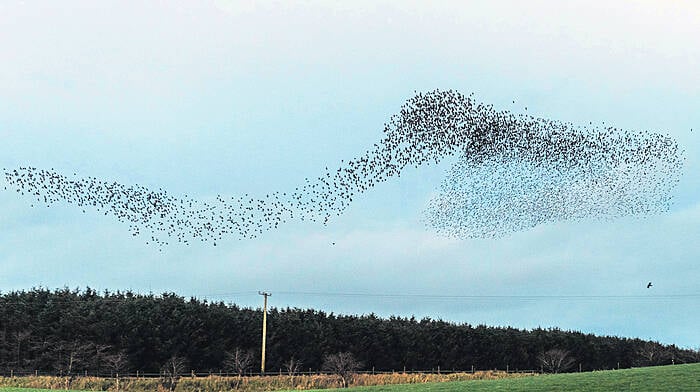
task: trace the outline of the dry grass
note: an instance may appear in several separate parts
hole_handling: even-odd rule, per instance
[[[324,389],[341,387],[341,380],[335,375],[299,375],[295,376],[277,375],[278,376],[228,377],[213,376],[203,377],[182,377],[177,385],[176,392],[215,392],[238,391],[250,392],[259,391]],[[86,391],[115,391],[144,392],[165,391],[157,378],[121,378],[118,384],[115,378],[77,377],[71,382],[63,377],[29,376],[27,377],[0,377],[0,387],[15,387],[49,389],[66,389]],[[526,376],[522,374],[510,374],[498,371],[479,371],[474,373],[429,374],[423,373],[407,374],[403,373],[381,374],[356,374],[350,382],[350,386],[362,386],[404,384],[414,384],[439,382],[475,380],[490,380]]]
[[[127,378],[121,378],[118,382],[113,378],[87,377],[77,377],[72,380],[65,377],[47,376],[27,376],[23,377],[0,377],[0,387],[19,387],[24,388],[76,390],[89,391],[156,391],[161,381],[157,379]]]

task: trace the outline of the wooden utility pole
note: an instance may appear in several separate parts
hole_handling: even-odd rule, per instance
[[[264,296],[263,320],[262,331],[262,348],[261,353],[262,351],[261,360],[261,374],[265,374],[265,363],[266,341],[266,327],[267,305],[267,297],[272,295],[270,293],[264,292],[259,292],[259,296],[260,295]]]

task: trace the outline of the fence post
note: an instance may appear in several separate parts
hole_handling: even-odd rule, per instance
[[[440,367],[438,364],[437,369],[437,374],[440,375]]]
[[[509,371],[509,364],[507,364],[506,368],[506,372],[508,375]]]

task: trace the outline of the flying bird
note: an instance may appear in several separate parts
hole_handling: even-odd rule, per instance
[[[149,243],[162,247],[173,241],[188,245],[197,240],[216,246],[227,238],[242,240],[255,238],[292,220],[317,222],[324,225],[343,214],[360,195],[387,181],[397,178],[407,169],[438,163],[453,156],[454,162],[435,197],[429,200],[423,214],[426,226],[442,235],[460,238],[498,238],[548,222],[596,217],[605,219],[620,216],[652,213],[667,210],[683,161],[676,140],[657,133],[643,133],[602,126],[579,127],[569,123],[496,109],[460,92],[435,90],[409,98],[388,121],[376,143],[350,160],[340,160],[337,167],[326,167],[288,191],[268,191],[258,197],[248,194],[233,196],[218,195],[210,202],[136,184],[129,185],[90,177],[68,176],[55,171],[25,166],[3,170],[9,190],[35,198],[46,207],[55,203],[73,204],[85,212],[91,209],[114,217],[126,225],[133,236],[146,235]]]
[[[652,286],[652,282],[649,282],[646,287],[649,288],[653,287]]]

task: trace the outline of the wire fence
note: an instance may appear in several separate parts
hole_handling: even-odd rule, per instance
[[[170,375],[164,372],[143,372],[139,371],[118,373],[119,372],[91,371],[86,370],[69,373],[64,372],[36,370],[32,371],[21,370],[17,371],[11,369],[0,371],[0,377],[29,377],[33,376],[62,377],[87,377],[110,378],[162,378]],[[465,370],[449,369],[442,369],[438,367],[433,369],[417,370],[402,369],[398,370],[359,370],[352,373],[359,374],[375,375],[398,374],[456,374],[473,373],[488,371],[500,372],[508,374],[528,374],[543,373],[542,369],[531,370],[513,369],[508,367],[501,369],[496,368],[482,369],[474,367]],[[234,372],[221,370],[215,371],[191,371],[179,373],[179,377],[201,378],[214,376],[223,377],[260,377],[283,376],[300,376],[333,375],[333,372],[311,369],[303,371],[289,372],[283,369],[279,369],[275,371],[269,371],[264,373],[248,371],[241,374]]]

